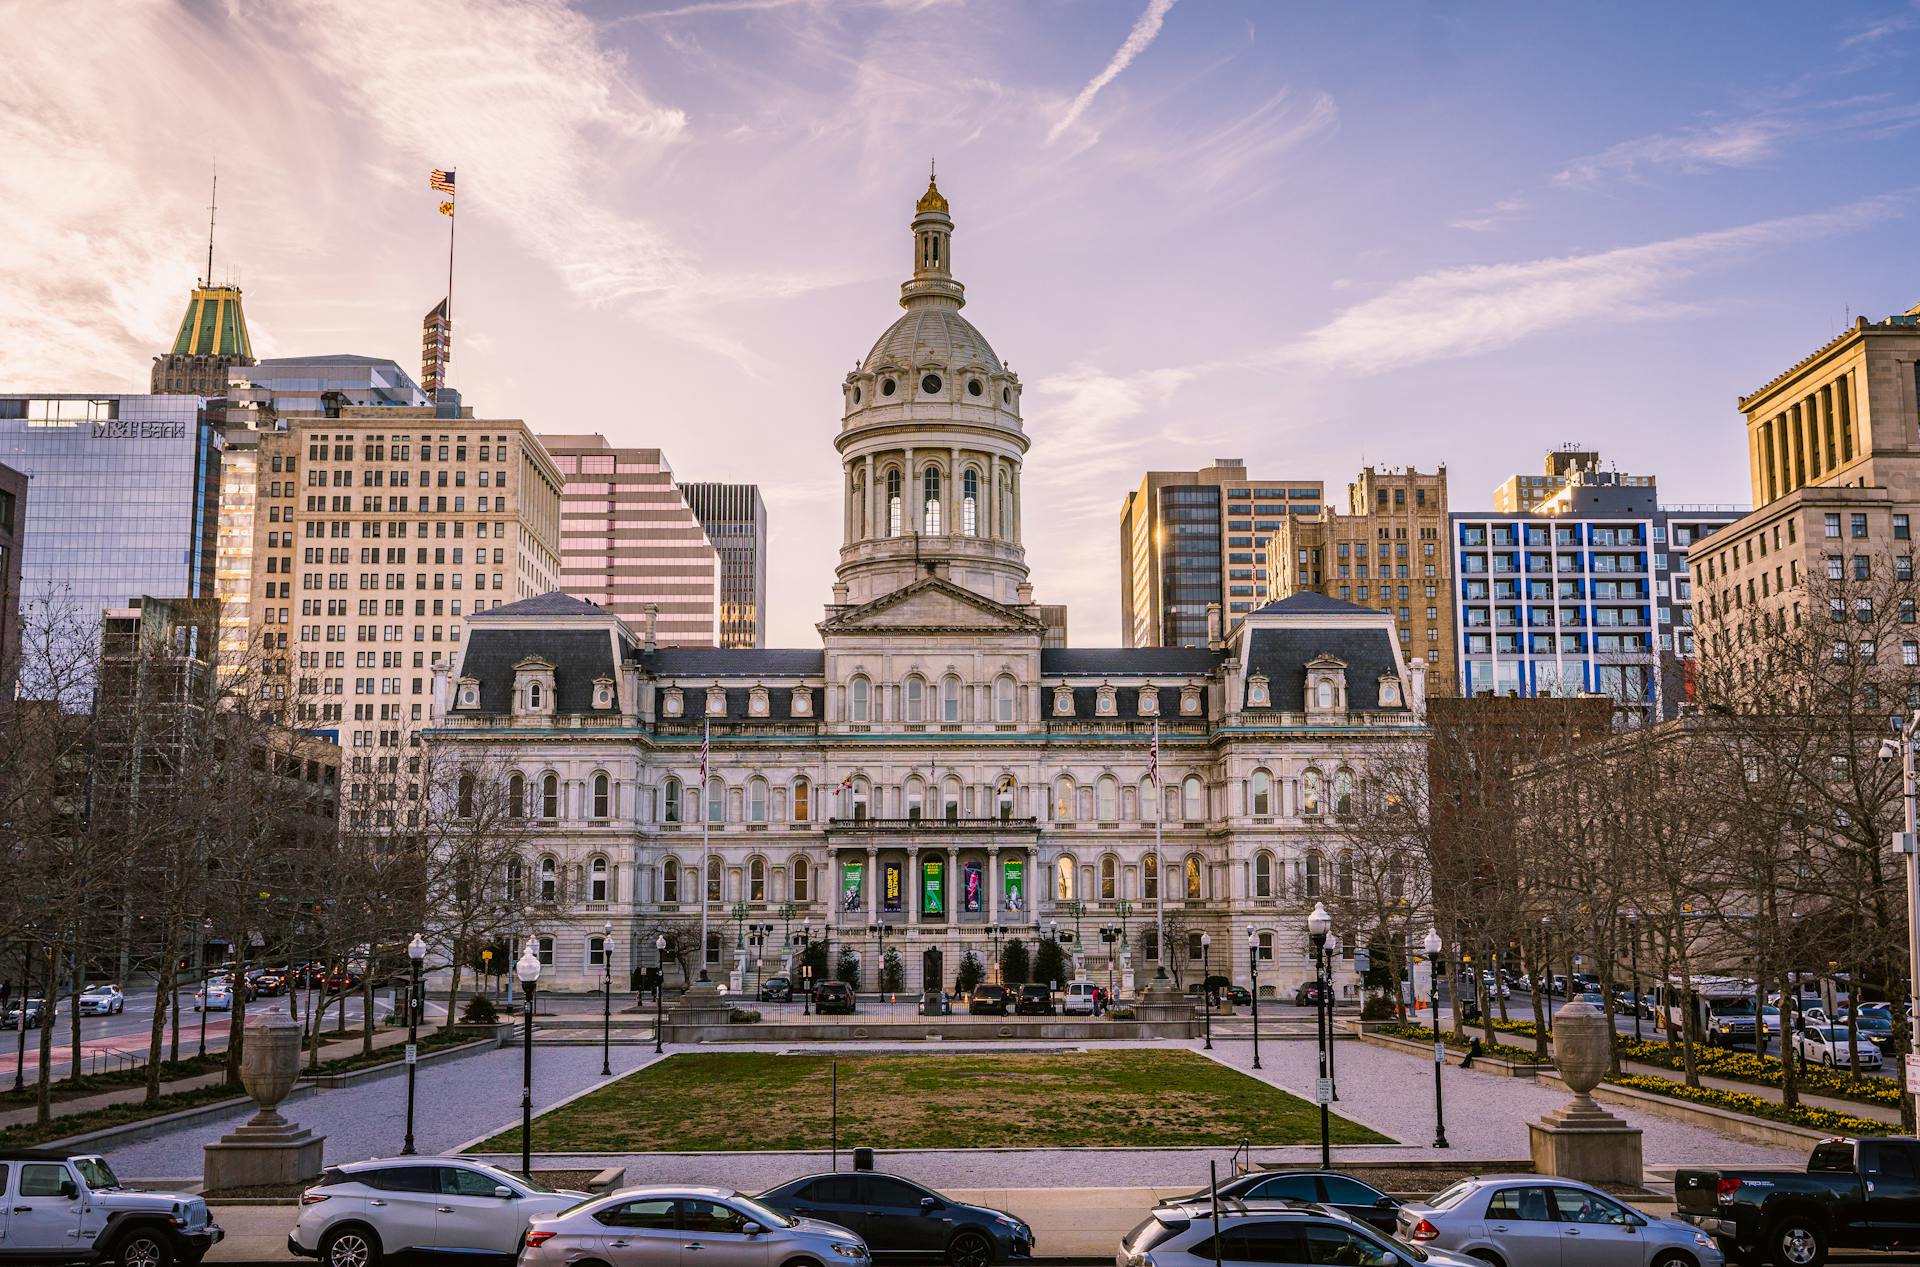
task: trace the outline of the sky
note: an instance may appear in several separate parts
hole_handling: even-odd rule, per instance
[[[593,0],[572,5],[494,0],[285,0],[271,4],[0,1],[0,390],[142,390],[205,263],[209,180],[220,173],[214,278],[241,284],[258,356],[351,352],[390,357],[417,374],[421,315],[445,293],[446,229],[427,172],[455,168],[460,192],[452,381],[478,415],[664,450],[679,479],[757,482],[771,514],[769,644],[815,646],[839,545],[839,383],[893,319],[912,254],[907,224],[933,158],[956,223],[954,262],[971,318],[1025,383],[1025,542],[1039,601],[1068,603],[1073,645],[1119,643],[1118,514],[1143,472],[1241,456],[1255,478],[1316,478],[1341,491],[1364,464],[1447,466],[1455,509],[1489,508],[1495,484],[1567,441],[1599,448],[1619,469],[1657,474],[1666,502],[1743,504],[1750,494],[1738,394],[1751,391],[1863,314],[1875,319],[1920,303],[1914,250],[1920,155],[1920,3],[1510,5],[1233,3],[1228,0]]]

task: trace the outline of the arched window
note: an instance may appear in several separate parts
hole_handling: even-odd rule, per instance
[[[940,805],[942,818],[948,822],[958,822],[962,798],[962,787],[958,779],[950,777],[942,786],[940,792]]]
[[[542,705],[542,692],[540,683],[534,682],[529,684],[528,691],[528,705],[530,710],[539,710]]]
[[[507,899],[510,904],[518,904],[521,900],[521,894],[523,878],[523,866],[518,857],[509,860],[507,867]]]
[[[768,785],[764,779],[756,777],[748,782],[748,821],[755,823],[766,823],[768,815]]]
[[[1073,900],[1076,895],[1076,865],[1072,856],[1063,854],[1056,860],[1056,899],[1063,902]]]
[[[898,470],[887,471],[886,482],[888,521],[888,536],[895,537],[902,535],[901,475]]]
[[[1196,854],[1189,854],[1185,860],[1184,872],[1185,886],[1185,901],[1199,901],[1202,897],[1203,876],[1200,857]]]
[[[1101,858],[1099,877],[1100,900],[1112,901],[1118,897],[1117,888],[1118,864],[1115,855],[1107,854]]]
[[[852,809],[852,817],[856,820],[864,820],[870,816],[871,794],[871,786],[867,780],[863,778],[855,781],[851,789]]]
[[[1159,896],[1159,878],[1158,855],[1150,851],[1143,860],[1142,871],[1142,891],[1141,895],[1143,900],[1157,900]]]
[[[957,676],[949,675],[942,680],[941,689],[941,721],[949,723],[961,721],[961,682]]]
[[[791,820],[795,822],[808,822],[811,817],[810,792],[810,781],[804,777],[796,779],[792,789],[791,802]]]
[[[707,822],[712,823],[724,822],[726,793],[724,782],[718,779],[710,778],[707,784],[706,796],[707,806]]]
[[[1322,859],[1318,853],[1308,853],[1304,863],[1304,898],[1315,899],[1322,897]]]
[[[675,859],[670,857],[664,860],[662,868],[662,884],[661,901],[666,904],[678,904],[680,900],[680,863]]]
[[[925,722],[925,683],[918,675],[912,675],[907,678],[904,684],[904,720],[910,723]]]
[[[470,773],[464,773],[459,776],[457,783],[457,815],[462,818],[472,818],[474,811],[475,777]]]
[[[1071,822],[1074,817],[1074,783],[1070,776],[1061,775],[1055,782],[1053,801],[1053,817],[1056,822]]]
[[[1251,813],[1257,817],[1269,817],[1272,812],[1272,779],[1270,773],[1262,768],[1253,772],[1250,781],[1250,789]]]
[[[590,864],[590,879],[589,884],[590,900],[597,903],[603,903],[609,900],[608,862],[604,857],[594,857]]]
[[[522,818],[526,817],[526,786],[524,776],[516,771],[509,776],[509,810],[512,818]]]
[[[1310,816],[1320,815],[1322,808],[1322,776],[1317,770],[1309,769],[1304,772],[1302,780],[1302,812]]]
[[[963,517],[962,530],[964,535],[972,537],[977,535],[978,472],[969,468],[963,475]]]
[[[1343,769],[1336,772],[1334,780],[1334,803],[1335,813],[1342,817],[1351,816],[1353,805],[1353,777],[1350,771]]]
[[[923,482],[924,496],[922,535],[939,535],[941,531],[940,497],[941,493],[941,476],[937,467],[929,466],[925,469]]]
[[[766,899],[766,864],[764,859],[756,857],[749,863],[749,888],[748,901],[755,903],[764,903]]]
[[[559,782],[556,774],[550,773],[544,776],[542,781],[541,808],[541,816],[546,819],[556,819],[559,815]]]
[[[1273,894],[1272,874],[1273,864],[1273,857],[1269,852],[1262,851],[1256,854],[1254,861],[1254,880],[1253,889],[1255,898],[1271,898]]]
[[[683,788],[681,782],[677,777],[669,776],[665,784],[665,805],[663,822],[672,823],[679,823],[683,821]]]
[[[1189,822],[1201,820],[1204,816],[1204,789],[1201,780],[1196,776],[1190,775],[1182,783],[1182,810],[1184,819]]]
[[[1112,775],[1104,775],[1097,781],[1096,815],[1099,822],[1116,822],[1119,817],[1118,782]]]
[[[596,773],[593,778],[592,791],[593,817],[600,819],[608,818],[611,812],[610,795],[610,779],[606,773]]]
[[[1336,883],[1338,896],[1344,899],[1351,899],[1354,895],[1354,880],[1351,853],[1343,851],[1338,857],[1336,864]]]
[[[1003,676],[997,679],[994,684],[994,698],[995,720],[1002,723],[1009,723],[1015,721],[1015,685],[1012,678]]]
[[[555,859],[549,856],[541,859],[539,865],[539,902],[551,903],[557,901],[557,867]]]
[[[864,676],[857,676],[851,681],[849,694],[850,704],[850,720],[854,722],[870,722],[870,684]]]
[[[1321,680],[1316,687],[1316,706],[1323,709],[1331,709],[1334,705],[1334,692],[1332,684],[1325,680]]]
[[[791,895],[794,902],[806,902],[810,900],[810,865],[804,857],[794,857],[791,863],[792,870]]]
[[[722,887],[722,866],[719,858],[710,856],[707,862],[706,881],[706,900],[710,903],[718,903],[723,900]]]

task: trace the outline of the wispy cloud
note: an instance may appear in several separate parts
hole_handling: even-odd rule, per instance
[[[1183,167],[1191,187],[1211,192],[1246,170],[1256,169],[1278,155],[1338,126],[1339,112],[1332,96],[1320,92],[1303,112],[1291,109],[1290,94],[1284,89],[1241,118],[1194,139],[1169,160],[1176,168]]]
[[[1047,133],[1046,142],[1051,145],[1076,122],[1092,103],[1096,96],[1132,64],[1155,40],[1175,0],[1150,0],[1148,5],[1108,64],[1082,88],[1062,116]]]
[[[1857,49],[1882,43],[1892,36],[1906,33],[1920,28],[1920,0],[1910,0],[1905,7],[1886,16],[1875,20],[1848,35],[1841,40],[1839,47],[1844,50]]]
[[[1671,286],[1699,270],[1749,251],[1846,232],[1899,212],[1906,201],[1899,195],[1864,200],[1819,213],[1776,219],[1626,248],[1514,263],[1443,269],[1395,283],[1379,295],[1348,308],[1275,354],[1276,363],[1366,374],[1499,350],[1525,339],[1577,325],[1654,319],[1685,310],[1688,305],[1666,297]]]
[[[1683,170],[1753,165],[1773,158],[1782,140],[1800,129],[1793,121],[1780,117],[1759,117],[1649,135],[1620,142],[1597,153],[1573,160],[1553,178],[1561,186],[1590,186],[1612,178],[1632,178],[1653,167],[1677,167]]]
[[[1490,232],[1502,226],[1529,209],[1530,203],[1526,198],[1516,196],[1498,200],[1486,208],[1449,221],[1449,227],[1477,233]]]

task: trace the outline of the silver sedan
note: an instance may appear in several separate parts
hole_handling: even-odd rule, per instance
[[[1513,1175],[1462,1179],[1426,1203],[1409,1203],[1400,1207],[1398,1229],[1402,1239],[1464,1253],[1499,1267],[1723,1267],[1723,1256],[1713,1239],[1687,1223],[1647,1215],[1588,1185],[1549,1176]]]
[[[554,1217],[533,1219],[527,1231],[519,1267],[566,1267],[586,1261],[630,1267],[778,1267],[797,1260],[837,1267],[871,1267],[870,1253],[861,1237],[835,1224],[788,1216],[735,1191],[691,1186],[650,1186],[627,1189],[577,1206]]]

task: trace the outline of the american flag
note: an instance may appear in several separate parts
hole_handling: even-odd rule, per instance
[[[455,194],[455,171],[435,169],[430,172],[430,188],[435,191],[451,194]]]
[[[710,750],[710,722],[703,722],[703,737],[699,752],[699,760],[700,782],[704,785],[707,779]]]
[[[1150,743],[1149,764],[1146,777],[1157,786],[1158,776],[1159,741],[1158,724],[1157,719],[1153,725],[1152,737]]]

